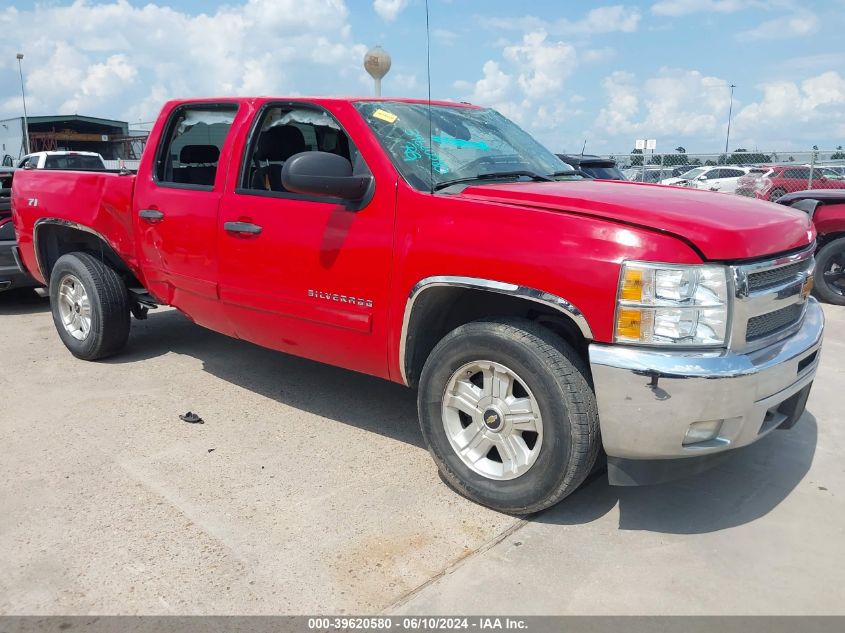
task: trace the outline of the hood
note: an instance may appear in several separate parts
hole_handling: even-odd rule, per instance
[[[670,234],[692,243],[709,260],[732,260],[756,258],[807,246],[815,237],[807,214],[775,204],[738,196],[699,190],[629,182],[584,180],[580,181],[506,183],[488,184],[468,187],[459,195],[464,198],[490,201],[588,216],[635,225]]]
[[[675,185],[683,182],[687,182],[687,179],[677,177],[665,179],[660,181],[660,184],[665,185]]]

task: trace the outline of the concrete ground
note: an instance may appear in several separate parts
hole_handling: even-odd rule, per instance
[[[780,431],[731,457],[717,470],[675,483],[646,488],[612,488],[599,476],[558,506],[525,522],[492,512],[456,496],[440,480],[417,431],[414,393],[396,385],[269,351],[197,328],[173,310],[159,310],[143,323],[135,321],[127,353],[104,363],[73,360],[55,334],[46,301],[0,294],[0,319],[3,323],[0,422],[0,614],[267,614],[271,613],[572,614],[845,614],[845,433],[841,401],[845,380],[845,309],[827,306],[828,327],[821,368],[805,416],[792,431]],[[199,412],[206,424],[186,424],[177,417],[188,410]]]

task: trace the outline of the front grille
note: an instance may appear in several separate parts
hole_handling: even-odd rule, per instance
[[[794,324],[801,318],[805,303],[796,303],[781,309],[751,318],[748,321],[746,332],[746,341],[751,341],[765,337],[785,329]]]
[[[800,273],[807,269],[808,261],[800,261],[795,263],[780,267],[753,273],[748,275],[748,290],[751,292],[776,286],[790,280],[798,277]]]

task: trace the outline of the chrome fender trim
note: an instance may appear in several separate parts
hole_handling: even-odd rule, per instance
[[[592,332],[582,312],[573,304],[565,299],[553,294],[521,285],[486,279],[460,276],[433,276],[422,279],[414,285],[406,302],[402,326],[399,349],[399,362],[402,380],[405,385],[409,385],[406,373],[406,345],[410,318],[416,301],[425,291],[437,287],[455,287],[482,290],[521,298],[550,307],[566,316],[576,324],[585,339],[593,340]]]
[[[40,273],[45,282],[49,284],[49,279],[45,274],[43,265],[41,258],[38,240],[38,230],[41,226],[48,225],[56,225],[74,229],[89,233],[97,237],[111,247],[110,243],[106,240],[104,236],[93,229],[87,226],[69,220],[58,218],[47,217],[45,218],[40,218],[34,223],[33,230],[33,245],[37,264]]]

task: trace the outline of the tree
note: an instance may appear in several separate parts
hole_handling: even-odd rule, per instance
[[[643,160],[642,156],[633,156],[636,155],[642,155],[644,150],[637,149],[633,149],[631,153],[632,154],[630,164],[633,166],[639,166],[643,165]]]
[[[686,149],[682,146],[680,146],[676,148],[675,151],[680,154],[686,154]]]
[[[837,151],[833,154],[831,156],[831,160],[845,160],[845,152],[842,151],[844,146],[840,145],[836,148]]]
[[[769,155],[758,152],[750,152],[744,148],[737,148],[727,157],[724,163],[720,160],[720,164],[743,164],[766,163],[772,160],[771,156]]]

